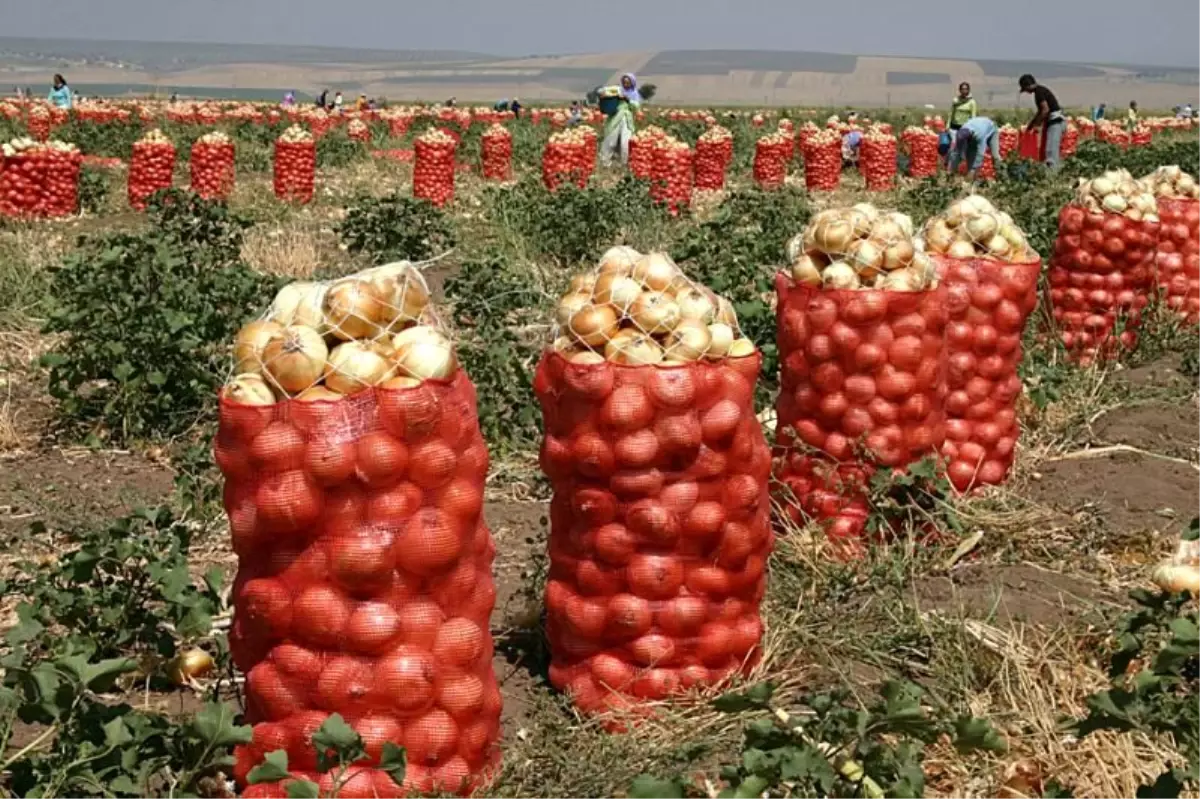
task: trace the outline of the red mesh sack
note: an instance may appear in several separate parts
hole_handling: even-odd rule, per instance
[[[589,179],[595,173],[599,140],[596,130],[589,126],[581,126],[577,127],[583,141],[581,165],[584,173]]]
[[[654,149],[651,178],[651,196],[656,202],[665,204],[672,215],[689,206],[693,187],[693,153],[686,143],[669,138],[659,142]]]
[[[481,137],[482,175],[487,180],[506,181],[512,178],[512,137],[510,132],[498,123],[490,126]]]
[[[903,140],[909,156],[909,177],[916,179],[929,177],[937,174],[939,161],[937,133],[927,128],[908,127],[903,134]]]
[[[806,121],[797,129],[796,136],[797,151],[803,159],[805,149],[812,136],[820,131],[820,128],[814,123],[810,121]]]
[[[172,187],[176,153],[174,145],[159,130],[155,129],[146,134],[143,138],[134,144],[128,172],[128,201],[131,207],[137,210],[143,210],[146,206],[147,200],[154,192]]]
[[[1014,127],[1006,124],[1001,127],[999,131],[999,146],[1000,154],[1002,159],[1007,159],[1012,152],[1019,150],[1019,146],[1021,135],[1019,131]]]
[[[352,119],[347,126],[347,137],[353,141],[365,143],[369,143],[372,137],[369,125],[361,119]]]
[[[860,148],[859,169],[864,178],[868,191],[888,191],[895,187],[896,171],[897,143],[895,138],[889,134],[884,134],[871,129],[864,135]]]
[[[832,191],[837,189],[840,179],[842,164],[842,137],[835,131],[821,131],[811,135],[803,152],[806,187],[810,190]]]
[[[1060,154],[1061,158],[1067,158],[1073,156],[1077,151],[1080,134],[1079,130],[1074,123],[1068,122],[1061,141]]]
[[[695,147],[694,180],[695,189],[713,191],[724,189],[728,159],[727,152],[732,146],[732,136],[727,129],[719,126],[712,126],[700,136]]]
[[[1155,256],[1157,290],[1169,308],[1187,323],[1194,324],[1200,321],[1200,200],[1195,179],[1177,166],[1163,166],[1141,180],[1155,195],[1160,226]]]
[[[787,172],[787,155],[791,148],[791,139],[787,134],[778,131],[761,137],[756,143],[752,171],[754,180],[759,187],[765,189],[781,188],[784,184]]]
[[[602,261],[591,289],[584,284],[559,302],[560,335],[541,361],[533,384],[545,419],[540,462],[553,488],[546,609],[551,682],[587,713],[618,709],[650,714],[649,703],[691,688],[716,684],[755,665],[763,629],[758,610],[765,588],[765,563],[773,545],[767,484],[771,456],[753,410],[753,392],[762,360],[749,342],[739,338],[731,305],[683,277],[663,255],[642,256],[616,247]]]
[[[631,174],[638,179],[650,179],[653,167],[654,151],[658,142],[665,136],[665,132],[655,126],[650,126],[645,129],[637,132],[631,136],[629,141],[628,164]]]
[[[1152,141],[1152,132],[1149,128],[1138,125],[1130,134],[1129,143],[1134,146],[1149,146]]]
[[[1060,211],[1057,236],[1048,274],[1052,311],[1064,345],[1073,359],[1085,364],[1114,357],[1121,351],[1136,348],[1143,310],[1149,301],[1154,275],[1154,258],[1158,237],[1158,224],[1133,220],[1120,214],[1099,211],[1091,212],[1077,204],[1069,204]]]
[[[34,143],[27,139],[5,144],[6,153],[0,159],[0,216],[20,218],[42,218],[70,216],[78,208],[78,180],[82,157],[76,146],[56,141],[45,143]]]
[[[320,139],[340,124],[343,118],[337,116],[333,116],[322,110],[317,111],[305,117],[311,130],[314,140]]]
[[[193,145],[190,160],[191,190],[205,199],[227,199],[233,188],[235,179],[235,147],[233,141],[223,133],[213,132],[200,137]]]
[[[455,155],[457,144],[456,139],[450,134],[440,129],[430,129],[415,140],[415,156],[413,176],[413,196],[429,200],[436,206],[443,206],[453,199],[455,187]]]
[[[412,121],[412,116],[408,114],[401,115],[388,118],[389,134],[393,137],[398,138],[402,137],[407,133]]]
[[[491,571],[495,548],[481,515],[488,455],[477,421],[475,387],[454,364],[452,350],[429,325],[413,325],[413,317],[428,318],[424,281],[408,283],[411,267],[399,263],[327,284],[293,284],[281,291],[267,317],[244,328],[235,345],[238,373],[223,392],[214,456],[225,477],[224,502],[239,568],[232,589],[234,615],[229,646],[235,665],[245,673],[246,719],[253,727],[253,741],[236,749],[234,775],[239,781],[271,751],[286,750],[290,767],[325,785],[337,772],[320,773],[311,736],[332,713],[339,713],[363,738],[368,756],[352,779],[399,796],[377,769],[385,742],[407,749],[406,791],[470,793],[497,767],[501,697],[493,671],[489,620],[496,597]],[[339,346],[315,363],[323,332]],[[296,392],[314,363],[321,383]],[[429,350],[443,352],[435,372]],[[377,360],[385,366],[368,374],[367,367]]]
[[[278,199],[289,202],[306,203],[311,202],[314,192],[316,157],[315,141],[312,135],[301,126],[292,126],[275,141],[273,160],[273,190]]]
[[[543,183],[547,189],[554,191],[562,182],[572,182],[580,188],[585,188],[589,176],[585,146],[585,140],[578,128],[552,133],[544,147],[542,166]]]

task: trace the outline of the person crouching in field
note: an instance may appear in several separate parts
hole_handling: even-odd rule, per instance
[[[606,87],[600,91],[602,109],[608,118],[606,123],[604,136],[601,146],[601,164],[609,167],[618,153],[623,166],[628,163],[629,140],[635,129],[635,111],[641,104],[642,98],[637,88],[636,78],[631,72],[622,76],[619,87]]]
[[[995,123],[987,117],[976,116],[966,121],[956,132],[949,156],[949,170],[952,175],[956,173],[959,163],[965,159],[968,167],[967,178],[973,181],[984,161],[985,153],[990,149],[994,164],[998,167],[1001,161],[999,146],[999,130]]]

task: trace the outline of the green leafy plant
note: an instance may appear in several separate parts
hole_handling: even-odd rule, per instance
[[[402,260],[421,261],[451,249],[455,244],[455,234],[444,213],[429,201],[395,193],[380,198],[362,197],[352,203],[343,222],[338,226],[337,231],[350,253],[363,254],[380,263]]]
[[[768,683],[759,683],[743,691],[726,694],[712,701],[720,712],[754,715],[744,726],[742,749],[736,758],[719,768],[720,797],[811,796],[922,797],[924,790],[923,756],[925,746],[945,736],[961,752],[1006,750],[1006,743],[987,720],[938,708],[931,710],[922,704],[923,690],[911,682],[890,681],[883,684],[877,697],[869,703],[857,702],[844,690],[787,697],[788,710],[772,702],[774,687]],[[680,797],[705,795],[679,776],[664,779],[643,775],[630,786],[630,797]]]
[[[111,188],[111,180],[104,170],[92,168],[84,166],[80,171],[78,187],[78,197],[80,210],[89,213],[100,213],[104,208],[109,196]]]
[[[906,530],[920,531],[946,530],[960,536],[965,529],[952,503],[954,491],[936,457],[926,457],[900,470],[879,469],[871,476],[868,497],[870,508],[867,524],[867,532],[885,534]]]
[[[206,200],[194,193],[176,189],[165,189],[154,193],[148,200],[148,209],[153,228],[168,240],[185,250],[204,265],[210,267],[225,267],[236,263],[240,256],[244,238],[243,231],[250,227],[250,221],[234,212],[223,202]]]

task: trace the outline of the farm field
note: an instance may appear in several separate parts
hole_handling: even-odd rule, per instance
[[[690,208],[673,215],[655,202],[647,182],[600,166],[584,188],[543,186],[542,157],[552,120],[511,120],[513,179],[497,184],[479,174],[485,124],[416,116],[404,131],[371,119],[363,142],[337,124],[317,139],[313,201],[301,206],[275,198],[271,146],[288,122],[69,119],[50,134],[84,152],[77,213],[58,220],[0,219],[0,527],[9,542],[0,555],[3,590],[0,791],[13,795],[234,796],[231,747],[245,742],[245,678],[230,657],[231,599],[237,562],[211,450],[234,331],[263,312],[285,281],[335,278],[399,259],[419,262],[478,395],[479,426],[490,453],[483,514],[495,544],[494,670],[503,700],[499,768],[481,796],[1131,796],[1146,784],[1162,795],[1196,795],[1198,747],[1196,597],[1161,595],[1151,576],[1200,513],[1200,334],[1159,301],[1147,307],[1137,348],[1109,362],[1083,367],[1069,359],[1048,307],[1049,269],[1060,210],[1073,199],[1076,181],[1121,167],[1140,177],[1169,164],[1200,173],[1196,130],[1160,131],[1143,147],[1084,139],[1059,173],[1010,159],[977,192],[1011,215],[1042,259],[1040,302],[1025,327],[1015,464],[1006,482],[960,496],[930,461],[871,491],[871,518],[897,530],[853,558],[840,558],[817,520],[796,520],[782,491],[774,494],[761,661],[729,684],[656,703],[656,713],[619,733],[580,713],[550,683],[550,658],[543,622],[551,489],[538,464],[543,427],[533,380],[567,282],[615,244],[668,253],[688,276],[731,299],[744,332],[765,356],[754,405],[770,442],[779,387],[774,275],[789,268],[785,246],[820,210],[863,202],[910,215],[918,227],[966,192],[961,180],[899,177],[887,191],[868,191],[859,172],[847,169],[835,191],[808,192],[801,159],[789,160],[782,187],[765,191],[752,180],[755,141],[784,118],[824,120],[812,110],[718,117],[734,136],[725,189],[692,194]],[[182,193],[146,211],[133,211],[126,195],[134,144],[153,125],[175,144],[174,187],[188,187],[191,144],[217,127],[235,142],[236,182],[226,203],[205,203]],[[453,199],[442,209],[413,199],[415,137],[440,124],[458,133]],[[647,120],[694,146],[708,126],[703,120],[652,112]],[[353,762],[362,743],[330,729],[322,744]],[[898,132],[922,120],[910,111],[871,112]],[[199,649],[216,661],[213,668],[182,668],[177,656]],[[0,121],[0,142],[27,132],[19,117]],[[1113,688],[1112,670],[1144,675],[1138,687]]]

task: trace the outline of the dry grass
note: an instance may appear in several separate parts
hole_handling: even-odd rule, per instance
[[[322,243],[325,242],[326,248],[335,241],[332,232],[324,233],[311,225],[289,222],[282,225],[259,225],[248,231],[243,244],[242,256],[250,266],[262,272],[293,278],[308,278],[322,265]]]

